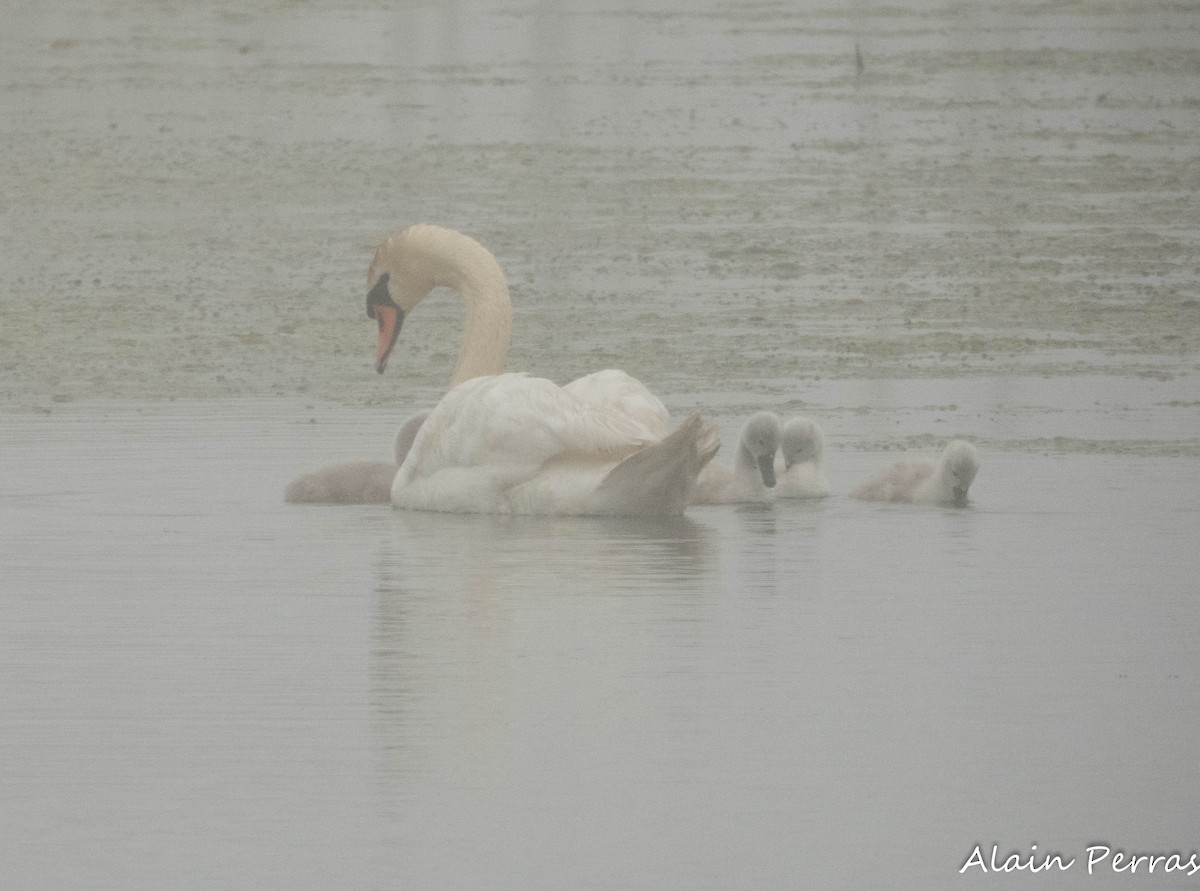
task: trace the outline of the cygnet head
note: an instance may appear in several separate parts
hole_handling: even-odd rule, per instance
[[[769,488],[774,488],[776,481],[774,465],[775,453],[780,448],[781,430],[779,419],[773,412],[763,411],[751,416],[743,426],[739,439],[739,451],[742,457],[758,467],[764,485]]]
[[[955,500],[961,502],[966,500],[968,490],[980,466],[978,452],[972,444],[962,440],[954,440],[947,445],[941,461],[942,475],[951,490]]]
[[[823,433],[819,425],[806,417],[798,416],[789,420],[782,428],[780,447],[784,462],[785,469],[790,468],[795,464],[820,459],[823,447]]]

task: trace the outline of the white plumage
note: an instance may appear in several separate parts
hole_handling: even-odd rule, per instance
[[[742,427],[731,468],[710,464],[701,473],[693,503],[700,504],[767,502],[773,499],[773,488],[776,484],[775,457],[780,441],[780,425],[778,417],[773,412],[763,411],[751,416]]]
[[[624,372],[606,369],[563,386],[521,373],[502,373],[511,330],[511,303],[502,272],[492,255],[468,236],[436,226],[415,226],[390,236],[377,250],[368,274],[368,312],[379,321],[380,337],[375,367],[382,372],[404,318],[433,288],[443,284],[459,291],[466,305],[463,341],[451,388],[423,424],[391,487],[392,503],[403,508],[441,511],[576,514],[666,514],[682,512],[692,495],[698,473],[716,452],[719,442],[715,428],[693,415],[670,435],[667,409],[646,387]]]
[[[828,496],[830,492],[823,465],[823,453],[824,437],[820,426],[807,417],[797,416],[790,419],[783,425],[780,443],[780,454],[776,460],[777,482],[775,489],[776,498],[820,498]]]
[[[964,440],[954,440],[948,444],[937,463],[927,460],[898,462],[861,485],[851,493],[852,497],[864,500],[955,505],[966,504],[968,490],[980,466],[978,454],[974,446]]]

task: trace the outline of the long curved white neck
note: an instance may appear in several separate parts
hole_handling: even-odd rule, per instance
[[[504,369],[512,328],[512,305],[504,275],[494,256],[474,239],[453,230],[431,225],[411,226],[401,234],[403,251],[414,262],[411,268],[419,294],[413,305],[435,287],[444,286],[454,289],[462,296],[465,306],[463,336],[458,361],[450,383],[451,388],[474,377],[501,373]]]
[[[511,300],[502,275],[497,282],[486,283],[472,280],[458,289],[464,300],[466,309],[460,354],[450,383],[451,387],[476,377],[501,373],[504,369],[511,336],[512,320]]]
[[[456,246],[455,256],[458,261],[456,288],[464,300],[465,312],[462,343],[458,360],[451,382],[451,387],[476,377],[501,373],[504,369],[512,330],[512,304],[504,275],[493,255],[474,240],[461,236],[463,243]]]

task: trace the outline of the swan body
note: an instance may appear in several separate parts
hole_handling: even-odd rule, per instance
[[[779,418],[772,412],[763,411],[751,416],[742,427],[732,467],[708,465],[700,477],[693,503],[702,504],[765,502],[772,500],[776,483],[775,456],[780,444],[781,432]]]
[[[587,406],[616,413],[642,426],[653,439],[658,440],[666,436],[669,428],[669,414],[662,402],[639,381],[622,371],[610,369],[583,376],[565,385],[563,389]]]
[[[449,390],[422,425],[391,486],[391,501],[400,508],[461,512],[546,514],[681,514],[693,494],[698,474],[720,447],[716,428],[694,415],[669,434],[668,412],[657,397],[630,375],[611,368],[563,385],[521,373],[502,373],[511,334],[511,302],[502,271],[491,253],[461,232],[421,224],[395,233],[379,246],[368,272],[368,312],[380,328],[375,367],[382,374],[404,319],[433,288],[447,285],[460,293],[466,307],[462,345]]]
[[[851,493],[852,497],[863,500],[939,504],[960,506],[966,503],[968,490],[980,466],[978,453],[974,446],[964,440],[953,440],[947,446],[937,463],[926,460],[899,462],[867,481]]]
[[[395,463],[363,461],[331,465],[303,475],[288,485],[284,497],[288,503],[355,504],[389,503],[391,499],[391,487],[398,468],[403,463],[419,429],[429,412],[421,412],[409,418],[398,431],[395,440]]]
[[[783,425],[780,443],[780,453],[776,460],[777,483],[774,494],[779,498],[820,498],[828,496],[830,491],[822,464],[823,444],[824,440],[822,428],[813,421],[803,416],[797,416],[790,419]]]

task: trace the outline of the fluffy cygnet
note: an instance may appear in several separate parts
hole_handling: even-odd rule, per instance
[[[802,415],[787,420],[782,429],[779,456],[776,460],[777,483],[775,489],[775,496],[781,498],[819,498],[829,496],[830,490],[822,464],[823,442],[823,432],[818,424]]]
[[[398,468],[392,463],[361,461],[328,466],[303,475],[290,483],[285,491],[284,500],[291,503],[344,504],[360,504],[389,503],[391,486]]]
[[[763,411],[751,416],[742,427],[732,468],[709,464],[700,474],[692,504],[707,504],[770,501],[773,496],[772,490],[776,483],[775,466],[775,454],[779,447],[781,432],[779,419],[773,412]]]
[[[285,491],[285,501],[293,503],[348,504],[390,503],[392,483],[399,465],[403,463],[428,412],[423,412],[410,417],[397,433],[395,441],[395,463],[361,461],[328,466],[304,475],[291,482]]]
[[[926,460],[899,462],[866,482],[851,493],[852,497],[864,500],[955,505],[961,506],[966,503],[968,490],[979,468],[980,462],[977,451],[973,445],[963,440],[954,440],[949,443],[938,462]]]

